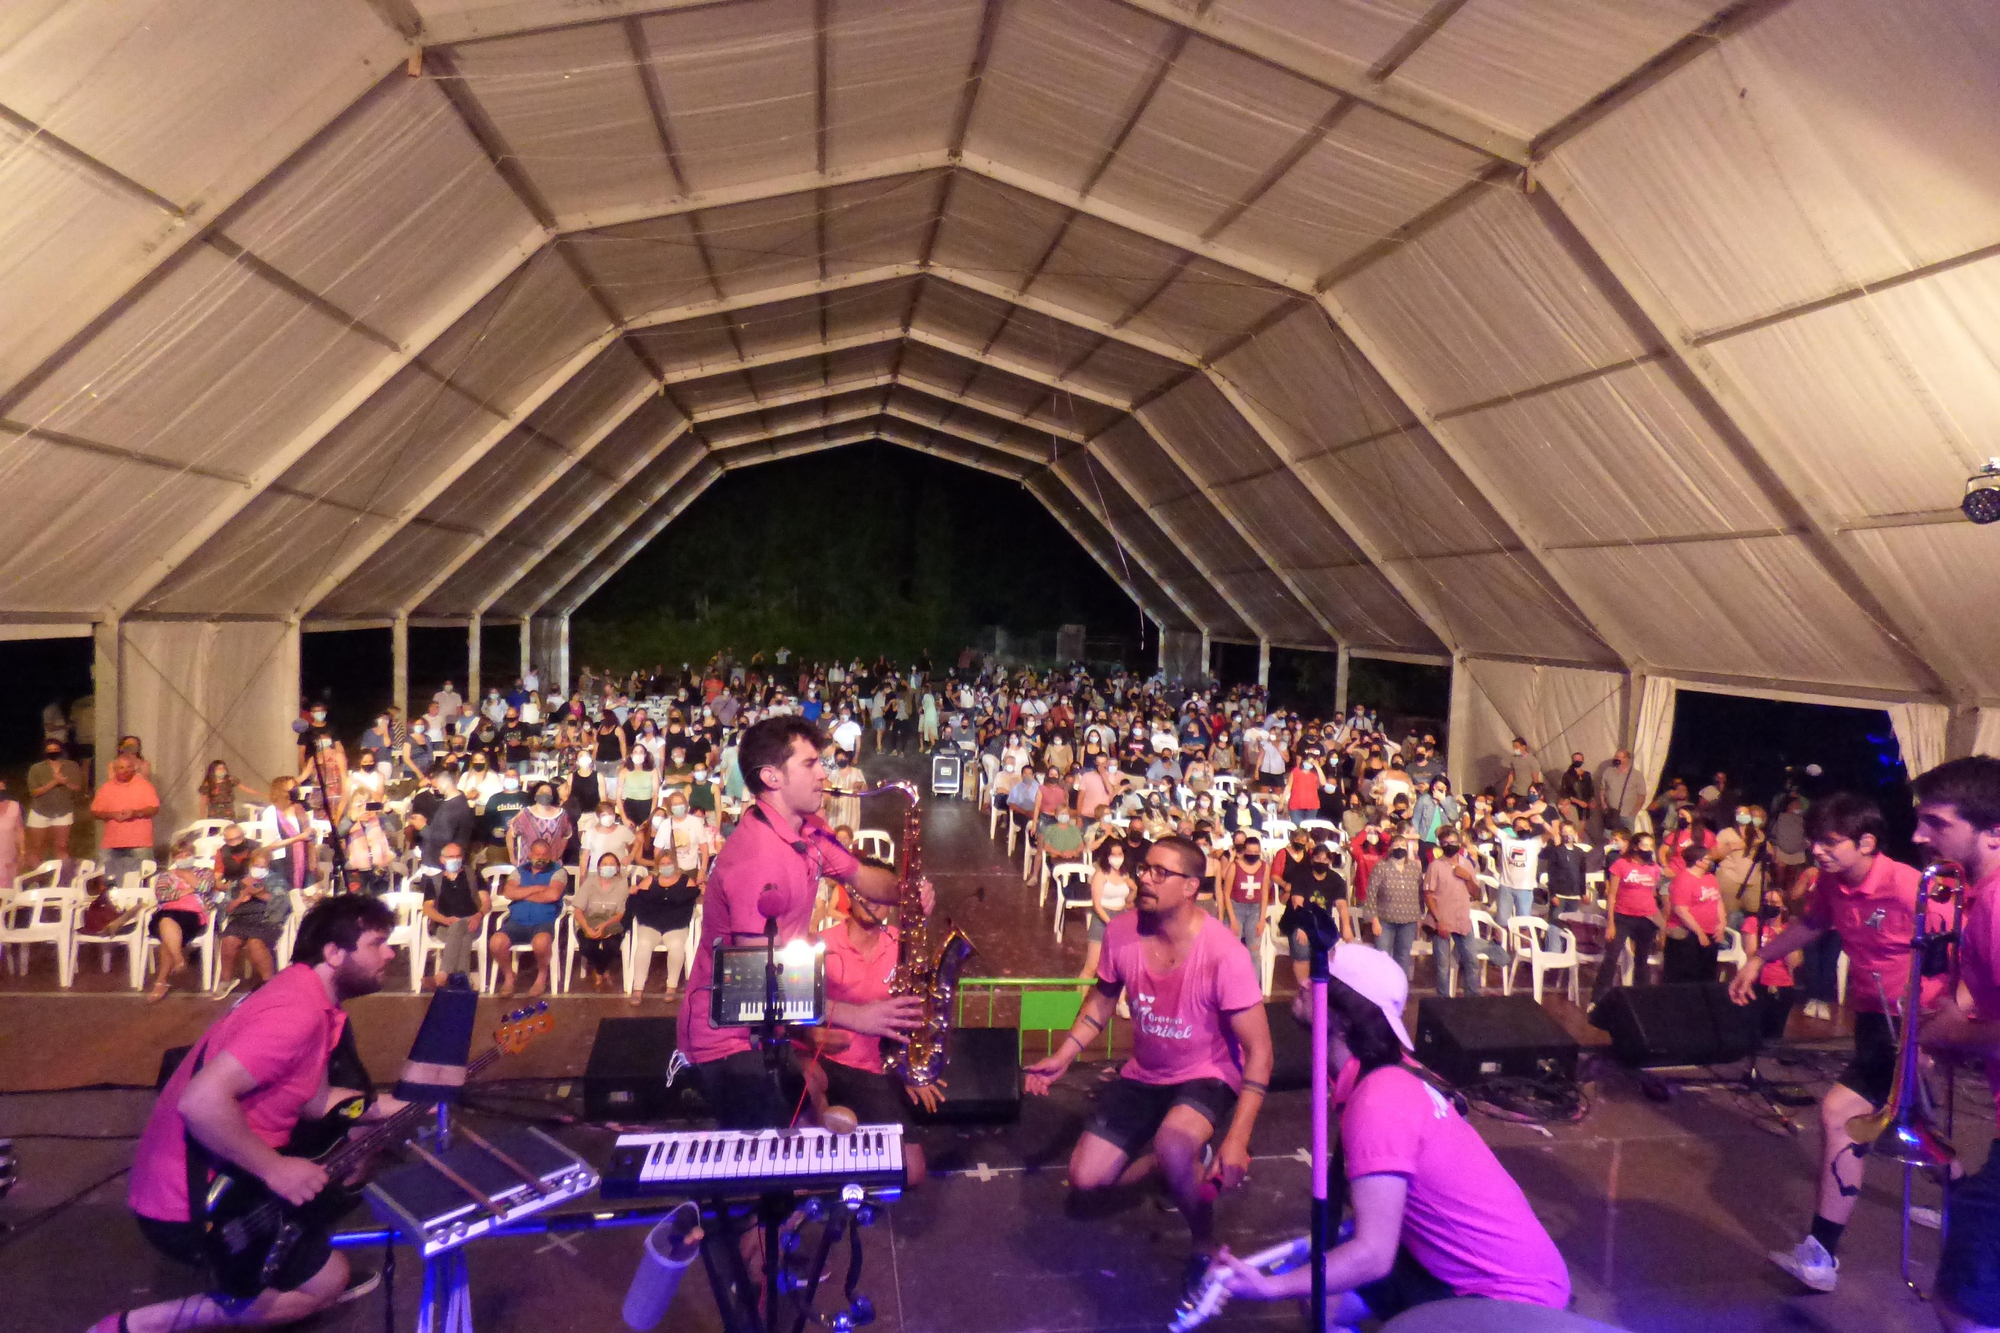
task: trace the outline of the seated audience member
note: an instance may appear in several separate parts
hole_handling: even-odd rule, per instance
[[[170,991],[173,977],[186,965],[185,944],[202,936],[208,926],[214,885],[213,868],[196,857],[192,840],[185,839],[174,843],[168,867],[155,875],[152,886],[157,906],[150,929],[159,943],[154,985],[148,997],[150,1002],[162,1001]]]
[[[437,867],[425,867],[420,879],[424,896],[423,913],[441,943],[430,983],[440,987],[451,975],[470,972],[474,948],[491,905],[491,896],[465,862],[464,846],[453,841],[440,847]]]
[[[585,860],[590,872],[582,877],[572,901],[572,929],[593,990],[608,989],[612,967],[618,962],[622,948],[630,886],[624,863],[612,852],[600,852]]]
[[[692,915],[703,891],[694,876],[670,857],[662,857],[653,873],[634,884],[626,903],[633,940],[632,972],[627,981],[628,1001],[636,1005],[642,1001],[655,952],[664,952],[665,998],[675,998],[686,969]]]
[[[499,995],[510,998],[515,991],[514,945],[530,948],[538,970],[529,994],[537,998],[547,991],[554,933],[568,886],[567,874],[556,861],[554,848],[547,840],[537,839],[530,844],[527,865],[516,867],[501,892],[509,904],[507,916],[500,926],[506,940],[493,942],[499,949],[494,960],[498,971]]]
[[[258,983],[269,982],[275,973],[276,953],[292,908],[288,883],[273,873],[271,852],[246,842],[248,850],[242,874],[233,880],[224,880],[224,891],[230,894],[225,905],[226,921],[219,940],[217,995],[226,995],[237,986],[236,967],[240,954],[246,952]]]

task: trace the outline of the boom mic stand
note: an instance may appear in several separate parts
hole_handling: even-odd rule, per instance
[[[1328,1061],[1330,958],[1340,934],[1329,909],[1322,904],[1310,901],[1294,912],[1294,926],[1306,935],[1310,953],[1312,1051],[1311,1056],[1312,1139],[1310,1239],[1311,1291],[1308,1309],[1309,1327],[1314,1333],[1325,1328],[1328,1296],[1324,1262],[1345,1203],[1345,1183],[1341,1182],[1341,1198],[1334,1200],[1329,1175],[1329,1115],[1330,1087]]]

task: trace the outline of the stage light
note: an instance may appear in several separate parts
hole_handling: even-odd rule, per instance
[[[2000,459],[1993,459],[1979,472],[1968,479],[1966,492],[1961,504],[1962,511],[1971,522],[1982,525],[2000,522]]]

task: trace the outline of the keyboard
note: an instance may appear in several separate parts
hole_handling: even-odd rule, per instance
[[[812,1023],[818,1019],[817,1007],[811,998],[781,1000],[778,1007],[778,1019],[788,1023]],[[754,999],[742,1000],[734,1006],[733,1021],[738,1024],[753,1024],[765,1022],[765,1004],[764,997],[760,995]]]
[[[734,1197],[766,1193],[834,1191],[852,1183],[881,1197],[895,1197],[906,1183],[901,1124],[862,1125],[851,1134],[838,1134],[816,1127],[754,1131],[700,1130],[620,1135],[602,1174],[600,1194],[608,1199],[657,1196]]]

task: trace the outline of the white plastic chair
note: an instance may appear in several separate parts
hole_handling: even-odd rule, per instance
[[[1261,833],[1264,846],[1269,847],[1284,844],[1289,838],[1296,825],[1291,821],[1279,818],[1272,818],[1264,821],[1261,827]]]
[[[684,953],[682,980],[683,985],[692,974],[695,958],[699,950],[703,920],[703,907],[698,901],[692,912],[688,932],[688,943]]]
[[[1055,866],[1051,872],[1052,886],[1055,899],[1054,922],[1054,939],[1059,945],[1062,941],[1067,910],[1080,908],[1088,915],[1091,902],[1090,887],[1091,868],[1077,863],[1063,863]]]
[[[276,969],[281,970],[290,964],[294,950],[301,918],[310,907],[305,894],[300,889],[294,888],[287,891],[291,909],[282,927],[274,955]]]
[[[396,914],[397,923],[384,942],[388,947],[405,951],[410,973],[410,994],[420,993],[425,957],[428,951],[428,922],[421,910],[423,895],[420,891],[406,888],[383,893],[379,899]]]
[[[1280,939],[1277,929],[1277,923],[1283,915],[1285,907],[1281,901],[1266,905],[1264,919],[1259,934],[1258,958],[1263,996],[1269,1000],[1273,990],[1276,961],[1280,953]],[[1285,941],[1287,946],[1283,952],[1289,957],[1289,941]]]
[[[1507,923],[1508,941],[1513,955],[1507,972],[1507,993],[1511,994],[1511,985],[1514,971],[1524,963],[1530,967],[1533,997],[1538,1004],[1542,1001],[1544,975],[1551,971],[1568,971],[1568,993],[1573,1003],[1578,1002],[1580,993],[1579,978],[1580,966],[1574,939],[1565,933],[1564,948],[1556,951],[1548,948],[1550,926],[1547,922],[1533,916],[1516,916]]]
[[[1309,835],[1315,843],[1322,842],[1339,832],[1338,828],[1333,822],[1323,819],[1314,818],[1297,821],[1296,828],[1308,831]]]
[[[1478,943],[1480,963],[1480,985],[1483,992],[1490,986],[1489,972],[1496,963],[1503,969],[1502,985],[1504,994],[1511,994],[1511,964],[1514,956],[1508,944],[1506,932],[1502,930],[1496,918],[1485,909],[1473,908],[1470,913],[1475,939]]]
[[[109,889],[110,900],[121,912],[135,907],[139,909],[133,920],[115,932],[104,934],[84,933],[80,918],[70,940],[70,972],[73,977],[77,968],[77,956],[84,945],[99,945],[102,970],[109,972],[113,949],[124,948],[126,955],[129,987],[136,991],[142,987],[146,954],[145,943],[149,935],[154,899],[149,889],[120,887]]]
[[[227,827],[240,822],[232,819],[202,818],[192,821],[175,835],[174,841],[205,839],[211,838],[220,839]],[[247,825],[250,821],[239,821]]]
[[[483,940],[486,970],[483,991],[490,994],[494,991],[497,975],[497,958],[492,940],[501,930],[510,913],[511,905],[497,899],[495,908],[487,917]],[[565,926],[569,905],[567,894],[561,906],[562,912],[551,929],[552,937],[549,970],[549,994],[557,995],[563,994]],[[517,976],[531,974],[534,966],[532,943],[515,943],[507,937],[505,945],[514,956]],[[524,954],[527,959],[526,963],[521,962]]]
[[[864,829],[856,832],[854,839],[854,851],[859,855],[874,858],[888,865],[896,865],[896,855],[894,839],[885,831],[873,829]]]
[[[5,946],[8,954],[8,971],[26,975],[30,948],[39,944],[51,945],[56,952],[59,983],[64,990],[72,986],[75,959],[74,930],[78,904],[76,899],[60,888],[32,887],[16,890],[0,904],[0,946]]]
[[[423,928],[421,955],[412,955],[413,973],[417,978],[429,974],[432,968],[431,955],[442,953],[445,947],[443,936],[435,931],[428,917],[423,911],[420,900],[415,916]],[[476,991],[482,990],[487,971],[487,932],[484,918],[475,923],[471,947],[474,958],[473,969],[468,975],[468,981]]]
[[[1240,793],[1240,779],[1235,774],[1215,774],[1212,780],[1212,789],[1218,796],[1235,797]]]
[[[1732,970],[1739,967],[1747,960],[1740,929],[1725,927],[1722,936],[1722,946],[1717,955],[1717,963]],[[1726,977],[1733,977],[1733,971],[1722,973]]]
[[[201,990],[211,992],[216,988],[219,969],[217,937],[220,926],[220,912],[210,910],[204,930],[196,936],[183,938],[181,949],[184,956],[200,955]],[[145,957],[142,973],[152,968],[152,961],[158,951],[159,941],[151,934],[150,921],[157,917],[157,907],[149,916],[149,931],[143,941]]]

